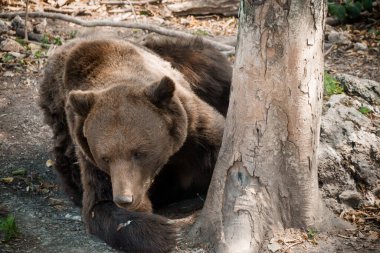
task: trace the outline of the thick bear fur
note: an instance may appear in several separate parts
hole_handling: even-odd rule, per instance
[[[227,111],[232,70],[226,58],[210,45],[199,39],[148,38],[142,46],[114,38],[95,38],[87,37],[77,39],[62,47],[49,58],[40,88],[40,105],[44,113],[45,122],[53,129],[55,167],[62,180],[66,192],[77,205],[82,206],[82,215],[88,231],[104,240],[113,247],[129,252],[167,252],[174,248],[177,230],[166,218],[152,213],[153,210],[167,204],[206,193],[221,143],[224,124],[224,117]]]

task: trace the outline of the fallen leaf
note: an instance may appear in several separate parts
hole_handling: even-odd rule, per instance
[[[17,176],[27,175],[26,174],[27,170],[24,168],[19,168],[17,169],[13,171],[12,170],[12,175]]]
[[[46,161],[46,167],[51,168],[53,166],[54,162],[50,159]]]
[[[3,177],[5,178],[1,178],[0,181],[6,183],[12,183],[14,179],[13,177]]]
[[[379,239],[379,233],[374,231],[369,231],[368,241],[369,240],[374,241]]]

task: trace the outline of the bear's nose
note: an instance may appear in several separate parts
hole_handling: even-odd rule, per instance
[[[125,206],[126,206],[132,203],[133,201],[133,196],[131,195],[118,195],[120,196],[115,196],[114,198],[114,202],[119,205],[124,207]]]

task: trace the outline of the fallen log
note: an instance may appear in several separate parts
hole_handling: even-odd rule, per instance
[[[239,0],[191,0],[189,1],[185,1],[180,3],[176,3],[167,5],[168,9],[175,15],[181,15],[179,16],[188,15],[201,15],[216,14],[220,14],[226,16],[235,16],[238,14]]]

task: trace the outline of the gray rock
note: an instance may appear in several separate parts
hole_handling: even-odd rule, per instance
[[[267,246],[269,250],[269,251],[273,253],[277,252],[282,249],[282,246],[277,242],[272,242]]]
[[[323,202],[325,203],[326,207],[327,207],[334,212],[338,214],[342,213],[342,212],[345,208],[345,206],[343,204],[339,203],[338,202],[335,198],[323,198]]]
[[[380,186],[377,187],[372,191],[374,195],[378,198],[380,198]]]
[[[356,190],[359,184],[370,190],[374,189],[380,185],[380,137],[378,134],[380,123],[380,107],[375,102],[379,100],[378,90],[380,87],[379,83],[372,81],[346,75],[338,75],[345,83],[345,88],[352,96],[344,94],[334,95],[330,97],[329,101],[325,103],[321,123],[321,138],[318,153],[318,157],[319,163],[318,167],[320,187],[323,195],[326,199],[326,204],[335,211],[339,212],[344,209],[344,205],[357,206],[359,200],[357,195],[346,196],[347,191],[352,191],[359,195],[361,201],[368,198],[361,196]],[[369,107],[373,110],[371,117],[368,117],[357,110],[361,105],[365,105]],[[380,190],[373,190],[374,195],[380,194]],[[336,199],[340,199],[342,203],[335,202]]]
[[[17,16],[13,18],[11,22],[11,27],[16,30],[17,29],[23,29],[25,25],[25,23],[23,19],[19,16]]]
[[[368,49],[367,45],[363,43],[358,42],[354,44],[354,49],[360,51],[367,51]]]
[[[351,41],[348,34],[344,32],[340,32],[332,31],[328,34],[328,42],[336,44],[348,45],[352,42]]]
[[[9,54],[16,58],[25,58],[26,56],[27,55],[15,52],[9,52]]]
[[[42,22],[41,22],[34,26],[33,31],[38,34],[44,34],[46,31],[47,22],[46,19],[43,19]]]
[[[8,26],[7,25],[4,21],[0,20],[0,35],[3,34],[7,33],[9,30]]]
[[[356,191],[349,190],[342,192],[339,196],[340,201],[345,204],[349,206],[349,207],[356,208],[358,207],[362,200],[361,195]]]
[[[25,22],[24,19],[19,16],[17,16],[12,19],[11,24],[12,29],[17,31],[17,30],[21,31],[24,30],[25,26]],[[28,20],[27,25],[28,32],[33,30],[33,25]]]
[[[5,77],[13,77],[15,74],[11,71],[5,71],[3,75]]]
[[[10,52],[14,52],[19,53],[26,51],[25,50],[20,44],[13,40],[8,38],[0,43],[0,51]]]
[[[362,79],[351,75],[345,74],[339,74],[335,77],[341,82],[344,87],[344,88],[348,93],[353,95],[358,96],[364,99],[368,102],[373,104],[380,105],[380,83],[378,82],[366,79]]]

